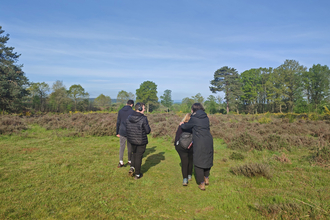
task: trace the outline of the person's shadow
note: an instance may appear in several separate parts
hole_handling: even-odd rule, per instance
[[[142,165],[141,170],[144,174],[145,173],[152,167],[155,166],[161,162],[163,160],[165,160],[165,155],[164,157],[165,152],[159,152],[159,153],[151,155],[148,157],[147,158],[144,164]]]
[[[156,151],[156,149],[155,151],[156,146],[154,146],[150,148],[146,148],[146,149],[143,155],[145,157],[150,154]]]

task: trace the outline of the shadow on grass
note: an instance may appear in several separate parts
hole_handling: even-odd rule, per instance
[[[150,148],[147,147],[144,153],[144,157],[145,157],[152,153],[156,151],[156,149],[154,149],[158,146],[154,146]]]
[[[152,167],[155,166],[161,162],[163,160],[165,160],[165,155],[164,157],[165,152],[159,152],[159,153],[151,155],[148,157],[147,158],[144,164],[142,165],[141,170],[144,174],[145,173]]]

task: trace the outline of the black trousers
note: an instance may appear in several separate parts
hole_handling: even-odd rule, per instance
[[[193,165],[193,152],[192,148],[188,149],[183,149],[182,147],[178,146],[175,147],[175,148],[179,155],[181,160],[181,166],[182,174],[183,178],[188,178],[188,175],[192,175]]]
[[[212,168],[206,168],[208,169],[201,168],[194,166],[195,168],[195,174],[197,183],[200,184],[203,182],[204,182],[204,177],[209,177],[210,173],[210,169]]]
[[[131,144],[132,149],[131,166],[135,168],[135,174],[138,175],[141,173],[141,167],[143,155],[146,149],[146,145],[135,145]]]

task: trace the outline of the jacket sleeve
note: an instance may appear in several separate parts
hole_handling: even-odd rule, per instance
[[[148,123],[148,120],[146,116],[143,124],[143,126],[147,135],[148,134],[151,132],[151,129]]]
[[[179,139],[181,134],[182,134],[182,130],[180,126],[178,126],[178,129],[177,129],[175,138],[174,145],[176,145],[176,143]]]
[[[119,132],[119,129],[121,121],[120,118],[120,110],[118,113],[116,127],[116,136]]]
[[[190,120],[188,122],[181,125],[181,129],[186,130],[191,130],[192,129],[194,125],[193,120],[191,117]]]

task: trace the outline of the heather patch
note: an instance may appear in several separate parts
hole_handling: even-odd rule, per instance
[[[272,178],[272,174],[271,174],[269,165],[261,163],[249,163],[241,166],[233,167],[230,168],[231,172],[235,174],[236,175],[243,175],[250,178],[253,177],[255,177],[262,176],[267,178],[270,179]]]

